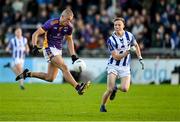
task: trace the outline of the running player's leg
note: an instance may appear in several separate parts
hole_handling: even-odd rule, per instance
[[[7,63],[2,66],[5,68],[11,68],[11,66],[10,62]]]
[[[127,92],[129,90],[130,82],[130,75],[126,76],[121,78],[121,84],[117,85],[116,84],[111,95],[110,96],[110,100],[114,100],[114,99],[116,95],[117,90],[119,90],[123,92]]]
[[[16,74],[17,77],[21,72],[22,74],[23,68],[22,64],[23,65],[24,64],[19,63],[15,64],[12,68],[11,66],[12,71]],[[20,79],[19,82],[21,90],[22,89],[24,89],[24,79]]]
[[[52,63],[57,67],[62,70],[63,75],[66,81],[72,85],[78,92],[79,95],[82,95],[88,87],[90,85],[90,81],[86,82],[82,82],[81,84],[78,84],[73,77],[68,69],[67,65],[65,64],[63,58],[59,55],[55,55],[57,56],[54,56],[51,60]]]
[[[127,92],[129,90],[130,84],[130,78],[131,80],[130,75],[127,76],[121,78],[121,85],[118,86],[118,90],[119,89],[123,92]]]
[[[127,92],[129,88],[130,84],[130,68],[128,67],[123,67],[125,68],[120,68],[119,70],[119,74],[118,74],[120,78],[121,76],[121,84],[117,85],[116,84],[111,95],[110,96],[110,100],[113,100],[115,98],[117,90],[120,90],[124,92]]]
[[[16,76],[20,74],[18,71],[17,67],[16,66],[16,65],[12,66],[9,68],[14,72]]]
[[[110,73],[109,75],[108,73],[107,82],[107,89],[103,96],[102,100],[102,104],[104,104],[105,105],[107,101],[108,98],[112,92],[115,85],[116,75],[114,73]]]
[[[41,72],[28,72],[30,73],[30,77],[33,77],[38,78],[44,80],[48,82],[53,82],[53,81],[56,77],[58,72],[58,68],[51,63],[48,63],[48,72],[47,73]]]
[[[55,66],[62,70],[63,75],[66,81],[70,83],[73,87],[76,87],[78,84],[73,77],[68,69],[67,65],[65,64],[63,59],[60,55],[56,55],[58,56],[53,57],[51,61]]]
[[[20,63],[16,65],[15,66],[17,70],[19,75],[22,71],[23,73],[23,67],[21,63]],[[19,80],[20,86],[24,86],[24,79],[20,79],[22,80]]]
[[[47,73],[41,72],[31,72],[27,69],[24,70],[21,74],[16,77],[16,80],[24,79],[28,77],[32,77],[37,78],[44,80],[48,82],[52,82],[56,77],[58,72],[58,68],[51,63],[49,63],[48,66],[48,72]]]
[[[105,104],[106,104],[108,99],[112,92],[115,85],[116,78],[116,74],[112,73],[110,73],[109,75],[108,73],[107,82],[107,89],[103,95],[101,105],[100,111],[102,112],[106,112],[106,110],[102,110],[105,108]]]

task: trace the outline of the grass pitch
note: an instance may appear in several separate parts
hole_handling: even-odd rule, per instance
[[[34,121],[38,120],[45,121],[73,120],[78,121],[115,121],[120,120],[124,121],[133,120],[143,121],[146,120],[155,121],[160,120],[164,121],[169,120],[180,120],[180,86],[162,85],[157,86],[153,85],[132,85],[129,92],[127,93],[118,92],[115,101],[109,101],[107,107],[108,113],[100,113],[99,110],[102,95],[106,88],[106,84],[92,84],[88,90],[83,96],[79,96],[73,88],[68,84],[26,84],[26,90],[23,91],[19,89],[18,84],[14,83],[0,83],[0,121],[11,120],[26,121],[24,120]]]

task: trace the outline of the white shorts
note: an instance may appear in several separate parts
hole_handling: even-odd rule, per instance
[[[22,64],[20,65],[24,66],[24,59],[20,58],[16,58],[12,60],[14,61],[11,62],[11,67],[13,67],[18,64]]]
[[[120,78],[125,77],[130,75],[130,67],[128,66],[120,66],[108,65],[107,68],[107,72],[108,74],[112,73],[118,76],[118,78]]]
[[[58,55],[62,56],[62,50],[60,50],[54,47],[49,47],[44,49],[43,48],[43,53],[44,57],[47,62],[51,62],[51,60],[54,56]]]

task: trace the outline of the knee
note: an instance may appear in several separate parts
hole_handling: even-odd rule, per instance
[[[129,88],[130,87],[122,87],[121,90],[123,92],[128,92]]]
[[[113,92],[113,88],[108,88],[107,91],[108,93],[112,93]]]
[[[54,79],[47,79],[48,82],[53,82]]]
[[[49,82],[53,82],[55,78],[48,76],[44,79]]]

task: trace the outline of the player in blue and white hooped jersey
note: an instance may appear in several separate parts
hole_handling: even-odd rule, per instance
[[[10,52],[12,55],[12,62],[5,65],[4,66],[4,67],[8,67],[12,69],[13,72],[17,75],[19,75],[23,70],[24,62],[26,54],[30,53],[29,52],[29,47],[28,45],[27,38],[23,37],[22,34],[22,29],[19,27],[18,26],[15,30],[15,37],[12,38],[9,43],[5,50],[8,52]],[[22,78],[21,80],[19,80],[20,87],[23,91],[24,87],[24,81]]]
[[[72,60],[73,64],[78,58],[76,55],[74,48],[74,44],[72,36],[73,27],[71,23],[71,22],[73,18],[73,13],[71,9],[64,9],[60,17],[51,19],[47,21],[33,33],[32,38],[33,49],[32,52],[36,55],[39,51],[39,47],[37,46],[38,38],[40,35],[44,35],[45,37],[43,51],[44,56],[48,63],[48,71],[46,72],[32,72],[27,69],[24,70],[20,75],[16,77],[16,80],[23,79],[30,77],[38,78],[44,80],[48,82],[54,82],[52,81],[56,78],[59,69],[61,70],[66,81],[74,87],[77,91],[79,95],[82,95],[88,87],[90,85],[90,81],[79,83],[75,81],[63,59],[62,54],[63,43],[65,39],[66,40],[68,44],[68,48],[71,55]]]
[[[126,92],[129,90],[130,84],[130,76],[131,78],[130,71],[130,52],[134,50],[142,66],[142,68],[144,68],[144,64],[142,60],[141,53],[141,52],[135,38],[134,38],[133,34],[129,32],[124,30],[125,24],[125,22],[123,18],[122,18],[119,17],[114,19],[114,31],[107,41],[108,48],[111,54],[107,65],[107,89],[103,95],[100,110],[102,112],[107,112],[106,108],[105,106],[108,99],[110,96],[110,100],[113,100],[118,89],[122,91],[122,92]],[[122,84],[117,86],[115,82],[117,78],[120,78]]]

